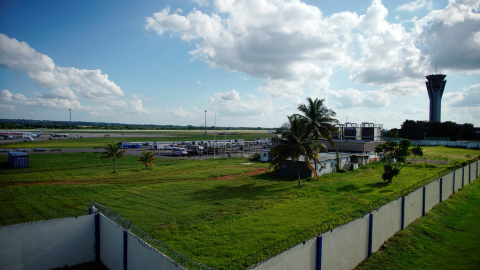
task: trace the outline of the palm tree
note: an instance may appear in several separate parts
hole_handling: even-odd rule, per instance
[[[146,169],[148,169],[148,165],[156,166],[153,163],[153,161],[157,159],[157,158],[154,157],[154,153],[152,151],[148,151],[146,152],[141,152],[141,156],[139,160],[145,164]]]
[[[302,104],[298,106],[298,110],[303,113],[302,117],[306,118],[307,124],[307,133],[311,133],[316,140],[321,136],[328,140],[333,147],[334,143],[330,133],[334,132],[338,132],[334,125],[340,122],[334,118],[336,114],[333,110],[329,109],[323,104],[325,100],[323,99],[318,99],[312,100],[309,96],[307,99],[307,105]]]
[[[322,150],[326,151],[326,147],[307,132],[307,119],[294,114],[288,118],[289,121],[283,125],[279,132],[282,136],[273,140],[276,145],[271,150],[272,161],[271,162],[273,166],[278,166],[289,159],[296,163],[297,169],[298,184],[301,186],[300,171],[300,157],[303,156],[307,166],[314,174],[315,178],[317,178],[316,170],[309,161],[313,160],[318,163],[318,153]]]
[[[114,172],[116,172],[116,159],[119,158],[124,157],[125,155],[125,150],[120,150],[120,145],[116,143],[114,144],[107,144],[105,153],[103,151],[101,158],[107,158],[111,160],[113,160],[114,168]]]

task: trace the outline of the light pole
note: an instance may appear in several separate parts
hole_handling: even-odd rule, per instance
[[[70,140],[71,138],[71,109],[69,109],[70,119]]]
[[[216,111],[215,113],[215,121],[214,136],[214,159],[216,158],[215,155],[216,155],[215,151],[216,153]]]
[[[207,121],[206,123],[207,110],[205,110],[205,132],[204,137],[206,137],[207,123],[206,125]]]

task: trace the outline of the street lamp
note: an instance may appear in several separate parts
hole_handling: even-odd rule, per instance
[[[70,117],[70,140],[71,138],[71,109],[69,109]]]
[[[207,124],[206,120],[207,110],[205,110],[205,132],[204,137],[206,137],[206,131],[207,129],[206,122]]]

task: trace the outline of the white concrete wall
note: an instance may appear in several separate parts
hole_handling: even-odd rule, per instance
[[[352,269],[359,263],[368,256],[369,217],[370,213],[364,216],[344,225],[343,225],[321,235],[323,239],[322,248],[322,264],[321,269]]]
[[[453,172],[450,173],[442,177],[443,186],[442,187],[442,200],[444,200],[448,199],[453,192]]]
[[[273,257],[267,261],[260,264],[252,269],[257,270],[264,270],[268,269],[283,270],[288,270],[292,269],[299,270],[315,270],[317,265],[317,237],[308,240],[304,243],[300,244],[284,252]]]
[[[175,270],[184,269],[176,264],[170,259],[165,256],[143,241],[128,233],[128,238],[127,242],[128,250],[127,269],[132,270],[147,270],[152,269]]]
[[[405,209],[404,226],[406,227],[411,223],[417,219],[422,216],[423,200],[423,187],[422,187],[418,189],[405,196]]]
[[[471,165],[470,163],[470,182],[473,181],[477,178],[476,175],[476,163],[472,163]]]
[[[440,179],[438,179],[426,185],[425,186],[426,190],[425,191],[425,212],[427,212],[433,208],[434,206],[440,202]]]
[[[123,269],[123,229],[115,223],[106,217],[100,214],[100,260],[107,268],[112,269]]]
[[[383,206],[377,210],[372,211],[373,217],[373,229],[372,248],[372,252],[376,251],[381,247],[384,242],[394,235],[397,231],[401,230],[402,197]]]
[[[0,227],[0,269],[49,269],[66,266],[71,266],[86,262],[91,262],[95,260],[95,255],[93,247],[95,245],[94,224],[94,216],[81,216],[76,218],[67,218]]]
[[[457,191],[462,188],[462,174],[463,168],[460,168],[455,171],[455,191]]]

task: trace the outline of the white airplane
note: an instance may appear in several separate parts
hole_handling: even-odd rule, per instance
[[[30,132],[16,131],[0,131],[0,137],[4,137],[4,139],[11,139],[19,137],[28,137],[33,138],[41,136],[43,133],[43,127],[39,133]]]

